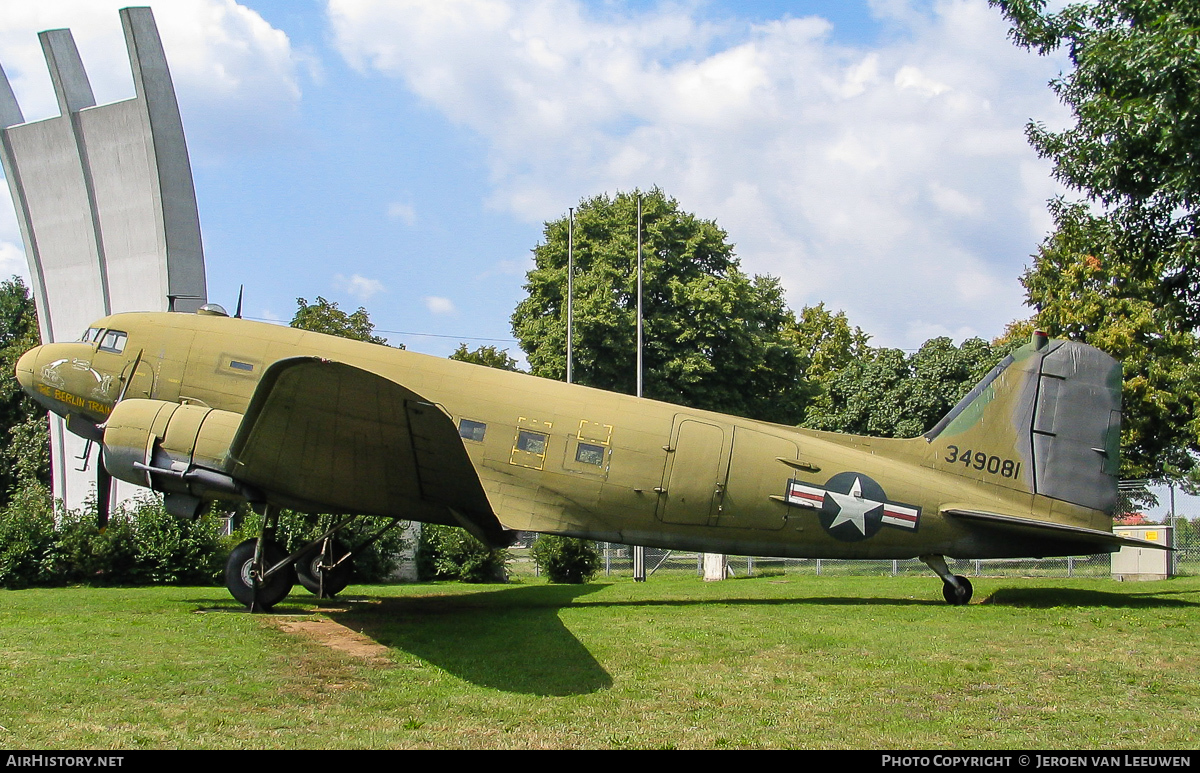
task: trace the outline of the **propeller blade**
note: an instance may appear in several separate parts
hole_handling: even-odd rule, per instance
[[[103,461],[103,451],[101,450],[98,455],[96,466],[97,475],[96,484],[97,527],[103,531],[109,522],[112,485],[112,477],[105,468]]]

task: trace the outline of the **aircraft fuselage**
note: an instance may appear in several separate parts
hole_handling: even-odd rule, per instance
[[[901,559],[930,554],[969,558],[1067,555],[1098,550],[1065,530],[1061,536],[998,530],[947,515],[947,510],[983,512],[1101,532],[1112,530],[1106,512],[1031,492],[1032,461],[1013,444],[972,448],[956,436],[895,440],[824,433],[720,414],[273,325],[207,315],[139,313],[110,316],[94,323],[89,341],[44,345],[24,355],[17,368],[22,386],[49,410],[67,417],[71,429],[103,426],[118,398],[153,400],[245,414],[264,373],[274,362],[307,355],[345,364],[400,385],[441,409],[453,422],[495,517],[507,529],[564,534],[620,543],[758,556]],[[441,516],[413,494],[415,519],[454,523]]]

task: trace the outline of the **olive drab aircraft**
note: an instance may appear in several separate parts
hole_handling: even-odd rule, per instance
[[[345,545],[338,534],[356,517],[378,516],[386,529],[403,519],[462,527],[492,547],[507,546],[517,530],[556,534],[617,543],[750,556],[863,559],[922,559],[942,580],[946,602],[965,605],[973,594],[970,581],[949,571],[945,559],[1040,557],[1112,552],[1124,545],[1153,546],[1112,533],[1119,455],[1121,367],[1096,348],[1039,335],[997,365],[943,420],[923,436],[911,439],[860,437],[772,424],[243,319],[210,305],[197,313],[128,313],[99,319],[78,342],[44,344],[25,353],[15,369],[24,391],[65,420],[69,430],[102,446],[97,483],[101,524],[106,523],[111,477],[161,492],[168,510],[181,517],[194,516],[215,500],[248,503],[264,515],[262,533],[231,552],[225,582],[234,597],[254,610],[271,608],[290,592],[296,579],[313,592],[330,596],[346,586],[355,545]],[[323,536],[289,554],[273,537],[280,509],[337,515]]]

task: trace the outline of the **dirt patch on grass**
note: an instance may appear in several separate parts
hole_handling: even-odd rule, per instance
[[[307,637],[322,645],[376,665],[392,665],[388,648],[364,635],[328,618],[315,618],[311,619],[277,619],[273,621],[278,628],[286,633]]]

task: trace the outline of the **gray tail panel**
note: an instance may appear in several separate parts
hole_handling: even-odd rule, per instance
[[[1115,506],[1119,461],[1122,367],[1116,360],[1095,348],[1071,341],[1054,341],[1042,357],[1031,431],[1035,493],[1110,513]]]

